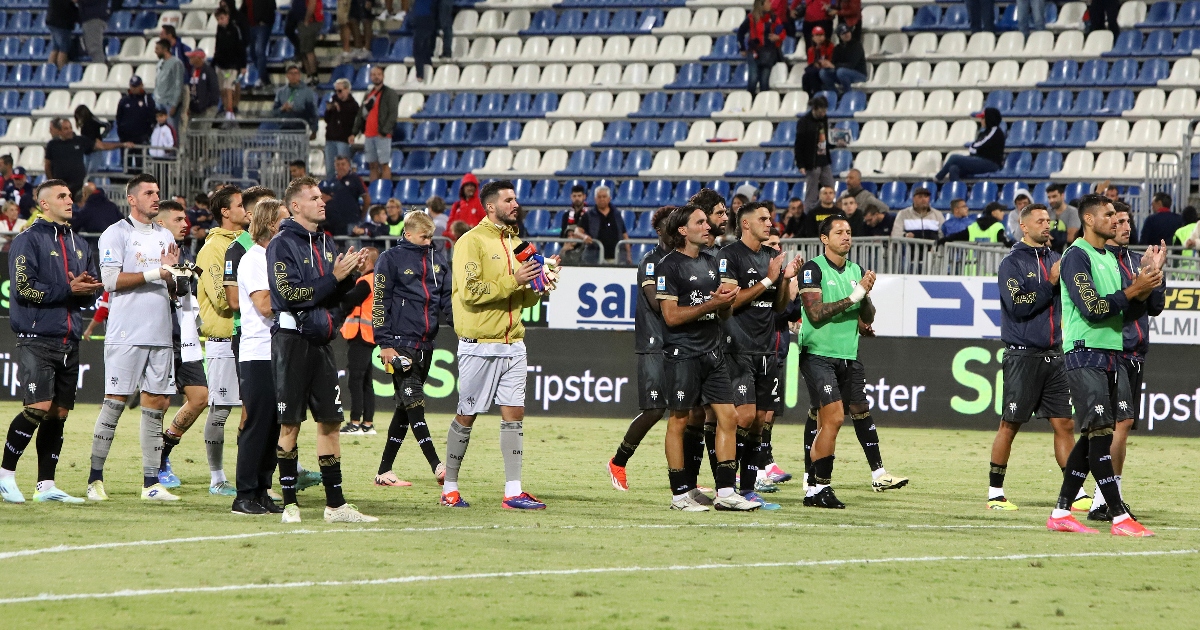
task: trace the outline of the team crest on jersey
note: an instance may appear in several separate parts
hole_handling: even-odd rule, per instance
[[[665,276],[661,276],[656,278],[656,286],[657,290],[662,291],[666,291],[666,280]]]
[[[326,252],[324,256],[327,262],[332,262],[333,258],[333,256],[331,252]]]
[[[414,272],[410,269],[405,269],[404,274],[405,275],[414,275]]]
[[[709,269],[708,274],[710,277],[710,279],[715,279],[716,277],[715,273],[710,270]],[[721,270],[724,271],[724,269]]]
[[[77,257],[78,259],[82,259],[83,255],[83,253],[82,251],[77,249],[76,251]]]
[[[437,264],[433,265],[433,270],[435,274],[438,273],[440,273],[440,265],[435,265]]]
[[[51,249],[49,253],[50,253],[51,256],[58,257],[59,255],[57,251],[53,249]]]
[[[746,271],[747,274],[755,274],[757,273],[755,269],[753,267],[749,267]]]
[[[659,395],[657,390],[652,390],[649,392],[649,396],[651,400],[657,400]]]
[[[655,264],[653,263],[647,263],[645,273],[652,276],[654,273]]]
[[[812,270],[810,269],[804,271],[804,275],[803,280],[804,283],[812,283]]]
[[[727,272],[727,259],[721,259],[719,265],[719,271],[723,273]]]

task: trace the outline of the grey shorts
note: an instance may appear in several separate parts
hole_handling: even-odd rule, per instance
[[[104,350],[105,378],[105,395],[131,396],[139,389],[145,393],[170,396],[177,393],[176,388],[174,370],[175,365],[173,348],[127,345],[114,345],[106,344]]]
[[[316,22],[309,24],[299,24],[297,28],[297,35],[298,43],[296,49],[297,55],[302,55],[314,52],[321,33],[322,24]]]
[[[209,404],[216,406],[241,406],[241,399],[237,368],[237,360],[233,357],[207,358],[207,368],[209,392]]]
[[[364,137],[364,158],[367,163],[389,164],[391,159],[391,138],[383,136],[377,136],[373,137]]]
[[[459,391],[460,395],[457,413],[465,416],[486,413],[490,410],[493,401],[500,406],[525,407],[527,367],[527,356],[523,350],[510,356],[489,356],[459,355]]]

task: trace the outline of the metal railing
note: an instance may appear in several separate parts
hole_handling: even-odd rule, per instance
[[[303,120],[295,119],[191,119],[183,136],[179,153],[187,159],[176,168],[181,189],[189,191],[208,190],[216,183],[232,183],[267,186],[281,194],[290,180],[288,166],[291,161],[308,159],[309,132]]]

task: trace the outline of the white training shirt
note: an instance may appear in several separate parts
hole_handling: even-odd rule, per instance
[[[272,319],[263,317],[255,307],[250,295],[256,291],[270,291],[267,269],[266,249],[255,243],[241,258],[237,270],[239,305],[241,316],[241,334],[239,350],[239,362],[271,360],[271,331]]]
[[[124,291],[110,290],[110,310],[105,337],[105,345],[131,345],[169,348],[173,346],[170,297],[166,283],[160,279]],[[128,216],[106,229],[101,236],[98,245],[101,271],[142,274],[147,271],[160,270],[162,253],[175,244],[173,233],[156,224],[143,224]]]

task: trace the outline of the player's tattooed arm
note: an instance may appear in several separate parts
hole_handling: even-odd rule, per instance
[[[802,289],[801,298],[804,304],[805,313],[811,323],[816,324],[824,322],[845,311],[855,304],[849,298],[845,298],[836,302],[828,303],[822,302],[822,294],[819,290],[807,289]]]

